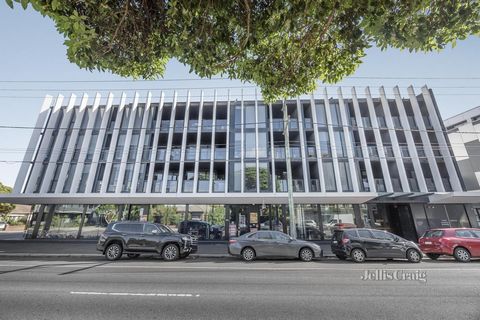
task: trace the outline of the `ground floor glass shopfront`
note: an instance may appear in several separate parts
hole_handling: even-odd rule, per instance
[[[181,232],[196,234],[200,240],[223,240],[257,230],[275,230],[290,233],[290,215],[287,205],[273,205],[267,204],[247,205],[116,205],[102,204],[104,205],[36,205],[28,219],[25,234],[25,238],[66,239],[97,239],[110,222],[127,220],[136,221],[147,221],[161,223]],[[338,225],[364,227],[386,230],[408,239],[415,240],[428,228],[449,227],[478,227],[480,220],[480,207],[468,205],[435,205],[419,203],[404,204],[400,203],[371,203],[358,205],[348,204],[295,204],[294,224],[298,238],[309,240],[329,240]]]

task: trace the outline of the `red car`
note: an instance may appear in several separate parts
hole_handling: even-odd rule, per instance
[[[464,262],[469,262],[472,257],[480,257],[480,229],[468,228],[443,228],[441,229],[432,229],[426,232],[419,240],[419,247],[430,259],[435,260],[442,255],[447,255],[454,256],[457,261]]]

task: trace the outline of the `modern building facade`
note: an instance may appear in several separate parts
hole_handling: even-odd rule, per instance
[[[461,175],[465,184],[466,190],[480,190],[480,106],[477,107],[447,119],[444,121],[451,144],[454,155],[458,164]]]
[[[475,194],[466,192],[431,90],[424,86],[418,95],[411,86],[404,98],[397,87],[389,99],[382,87],[374,98],[367,87],[360,95],[353,87],[346,98],[339,88],[334,99],[326,93],[268,104],[256,98],[232,97],[208,99],[202,95],[198,98],[161,95],[157,100],[150,94],[142,101],[136,93],[130,102],[124,93],[118,100],[111,93],[103,104],[98,93],[91,104],[86,95],[78,100],[73,94],[70,99],[46,97],[39,116],[12,194],[3,196],[0,200],[35,205],[26,230],[27,238],[95,238],[102,232],[108,222],[119,220],[150,220],[174,226],[183,220],[203,220],[209,222],[198,230],[205,238],[226,238],[259,229],[276,229],[291,233],[293,225],[298,237],[313,240],[328,239],[339,222],[389,230],[413,241],[429,227],[479,226],[480,215]],[[287,160],[291,168],[294,211],[289,213],[288,198]]]

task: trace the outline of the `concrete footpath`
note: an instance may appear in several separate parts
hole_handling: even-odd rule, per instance
[[[101,254],[96,249],[96,241],[86,240],[0,240],[0,257],[97,257]],[[198,252],[191,256],[218,258],[228,257],[227,241],[206,241],[199,243]],[[318,243],[324,251],[324,256],[332,256],[329,243]]]

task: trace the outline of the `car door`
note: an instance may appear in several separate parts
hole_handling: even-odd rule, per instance
[[[148,224],[144,224],[143,237],[143,245],[142,249],[146,251],[155,251],[160,237],[159,238],[160,231],[157,226],[153,224],[147,223]]]
[[[358,240],[364,250],[365,250],[367,257],[372,258],[377,258],[382,257],[383,243],[375,238],[374,237],[370,230],[366,229],[358,229],[357,231],[359,238]]]
[[[256,234],[256,239],[252,242],[255,242],[253,246],[257,256],[261,256],[265,257],[269,256],[273,256],[273,254],[272,250],[275,245],[272,238],[271,233],[267,231],[258,231]]]
[[[440,239],[442,238],[444,234],[444,230],[428,230],[424,235],[422,240],[421,238],[421,245],[424,252],[431,253],[440,252],[442,251]]]
[[[298,244],[296,244],[294,240],[292,241],[290,236],[281,232],[270,232],[272,236],[273,240],[270,249],[272,256],[283,257],[287,257],[298,256],[296,255]]]
[[[477,239],[476,235],[469,230],[465,230],[463,229],[461,230],[455,230],[455,235],[457,242],[458,246],[462,246],[467,248],[470,252],[472,256],[476,256],[477,254]]]
[[[471,230],[471,233],[477,238],[472,239],[472,256],[476,257],[480,257],[480,230],[474,229],[475,230]]]
[[[378,249],[376,253],[377,257],[390,258],[397,257],[401,256],[399,252],[402,247],[402,243],[395,243],[393,235],[390,238],[385,231],[379,230],[371,230],[372,233],[377,243]]]
[[[127,250],[131,250],[133,251],[142,249],[142,241],[143,225],[136,223],[123,223],[115,225],[115,230],[120,233],[125,242],[126,248]]]

